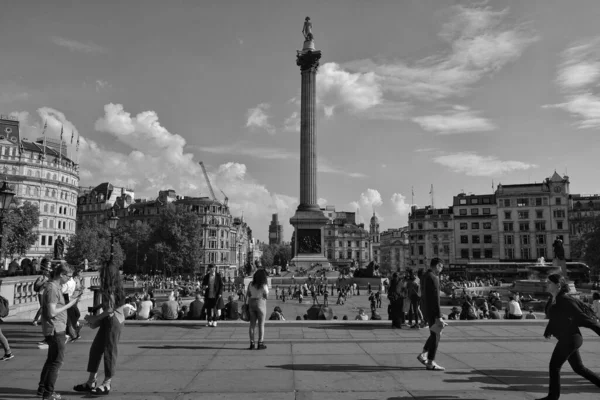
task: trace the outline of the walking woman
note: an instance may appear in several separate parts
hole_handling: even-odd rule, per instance
[[[402,289],[401,287],[402,283],[398,272],[393,272],[388,293],[388,298],[390,301],[389,309],[390,307],[390,318],[392,322],[392,327],[395,328],[401,329],[404,317],[403,308],[403,299],[400,294]]]
[[[116,265],[109,263],[100,270],[100,283],[102,295],[102,313],[96,316],[88,315],[84,318],[92,328],[100,327],[90,348],[87,370],[89,376],[86,382],[75,386],[74,390],[78,392],[90,392],[95,395],[109,395],[111,388],[111,381],[114,376],[117,362],[118,350],[118,344],[125,319],[123,308],[126,299],[120,274]],[[96,385],[97,374],[102,357],[104,357],[104,381],[100,386]]]
[[[560,274],[553,274],[548,277],[548,291],[552,297],[551,301],[547,304],[548,309],[546,312],[549,317],[549,321],[544,335],[547,340],[552,336],[556,337],[558,341],[551,358],[549,367],[550,383],[548,396],[539,400],[558,400],[560,395],[560,371],[563,364],[568,361],[574,371],[600,388],[600,376],[586,368],[583,364],[579,350],[583,342],[579,326],[587,327],[600,335],[600,323],[584,313],[576,300],[568,295],[569,290],[567,282]]]
[[[251,350],[255,349],[255,333],[257,322],[258,324],[258,344],[257,349],[262,350],[268,348],[264,344],[264,332],[267,309],[266,301],[268,296],[269,291],[266,271],[263,269],[259,269],[254,273],[252,282],[248,285],[247,296],[247,303],[249,306],[250,322],[249,331],[250,345],[249,349]]]

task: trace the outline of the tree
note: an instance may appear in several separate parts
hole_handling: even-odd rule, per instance
[[[29,202],[25,202],[23,205],[12,208],[7,211],[4,217],[3,224],[3,236],[5,239],[2,243],[2,253],[6,256],[25,255],[30,248],[34,245],[37,240],[38,235],[36,229],[39,225],[39,210],[37,206]]]
[[[583,239],[585,242],[583,253],[583,258],[586,263],[590,266],[595,273],[596,277],[600,272],[600,216],[597,216],[594,221],[591,229],[588,233],[584,234]]]
[[[111,236],[109,228],[103,224],[99,224],[94,220],[89,221],[85,221],[82,227],[78,230],[77,234],[71,237],[68,242],[65,259],[69,264],[76,265],[80,265],[86,258],[92,264],[96,264],[103,265],[108,262],[111,256]],[[118,268],[122,267],[125,256],[119,241],[115,238],[113,249],[113,262]]]
[[[264,244],[261,249],[262,253],[261,262],[264,267],[270,267],[274,265],[282,266],[289,262],[291,258],[291,245],[286,245],[272,244],[268,245]]]
[[[152,250],[150,240],[154,229],[152,225],[140,221],[136,221],[132,224],[123,223],[118,225],[116,236],[117,239],[123,249],[125,254],[125,258],[122,270],[126,273],[131,273],[150,272],[145,269],[145,258]]]

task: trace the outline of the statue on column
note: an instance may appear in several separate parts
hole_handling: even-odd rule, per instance
[[[305,38],[305,41],[313,41],[312,27],[312,23],[310,22],[310,18],[307,16],[304,23],[302,32]]]
[[[60,235],[59,235],[54,244],[54,259],[56,260],[60,260],[63,258],[64,248],[64,242],[61,237]]]

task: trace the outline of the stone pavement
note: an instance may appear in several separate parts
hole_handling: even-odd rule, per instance
[[[391,329],[387,321],[360,322],[318,321],[270,322],[266,329],[266,351],[248,351],[248,324],[239,321],[222,323],[215,329],[192,323],[172,323],[160,321],[127,323],[121,339],[117,376],[113,380],[111,399],[216,399],[339,400],[462,399],[535,399],[546,395],[548,380],[547,365],[556,340],[545,341],[542,335],[546,321],[455,321],[444,331],[437,361],[448,369],[444,372],[426,371],[415,358],[428,335],[428,330]],[[23,322],[2,323],[2,330],[9,340],[16,358],[0,364],[0,399],[21,399],[34,398],[40,371],[47,352],[36,348],[35,343],[41,338],[40,329]],[[67,346],[66,359],[56,389],[67,399],[91,398],[71,391],[72,387],[86,379],[87,356],[94,331],[84,327],[82,339]],[[600,399],[600,390],[573,373],[566,364],[563,375],[563,400]],[[600,372],[600,338],[585,329],[585,343],[582,349],[584,364]]]

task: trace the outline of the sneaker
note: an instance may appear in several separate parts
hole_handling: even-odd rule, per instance
[[[255,348],[255,343],[253,342],[251,342],[249,348],[249,350],[254,350]]]
[[[444,371],[445,369],[445,368],[439,365],[434,361],[428,361],[426,366],[427,370],[440,371]]]
[[[211,321],[207,321],[206,326],[208,327],[212,326],[212,322]]]
[[[38,324],[38,322],[36,321],[32,321],[32,325],[35,326],[39,325]]]
[[[267,346],[262,343],[259,342],[257,349],[258,350],[263,350],[267,348]]]
[[[70,335],[66,335],[65,338],[65,344],[66,344],[70,341],[71,337]]]
[[[11,359],[15,357],[14,354],[11,353],[7,353],[9,354],[5,354],[1,359],[0,357],[0,361],[6,361]]]
[[[48,349],[49,345],[45,342],[42,342],[38,343],[38,349]]]
[[[422,364],[425,366],[427,366],[427,353],[422,353],[417,356],[417,360]]]
[[[50,393],[44,393],[43,398],[43,400],[62,400],[62,396],[58,393],[54,392]]]
[[[213,321],[213,325],[211,326],[216,327],[217,327],[217,321]]]

